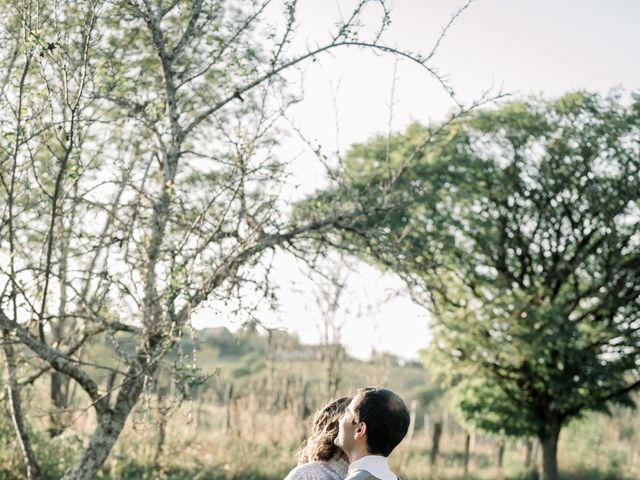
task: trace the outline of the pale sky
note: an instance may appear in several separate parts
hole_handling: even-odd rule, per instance
[[[631,90],[640,88],[640,0],[476,0],[453,24],[433,59],[432,66],[445,75],[462,102],[470,102],[490,87],[519,96],[541,93],[553,97],[578,88],[606,92],[615,87]],[[454,106],[435,81],[423,70],[407,61],[355,50],[341,50],[303,67],[305,100],[290,110],[291,120],[312,140],[320,144],[325,152],[345,152],[352,143],[365,141],[377,133],[387,133],[390,121],[390,104],[392,100],[391,130],[400,131],[413,121],[441,121]],[[341,319],[343,342],[351,354],[365,359],[374,347],[414,359],[428,341],[427,314],[404,297],[385,298],[402,287],[391,275],[381,276],[374,268],[362,266],[351,276]],[[394,0],[392,4],[392,23],[384,44],[427,53],[451,16],[464,2],[449,0]],[[297,332],[305,343],[316,341],[319,335],[318,316],[310,290],[311,286],[292,259],[281,257],[276,261],[281,290],[279,312],[265,314],[265,322]],[[312,38],[326,37],[339,8],[346,16],[353,1],[301,0],[298,35],[301,47]],[[281,146],[279,153],[283,158],[292,158],[291,170],[298,195],[311,192],[323,184],[322,172],[311,153],[292,135]],[[240,322],[203,314],[195,316],[196,326],[223,324],[236,329]],[[373,6],[367,17],[374,18]]]

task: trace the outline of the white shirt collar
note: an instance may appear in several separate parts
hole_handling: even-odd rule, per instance
[[[387,457],[376,455],[367,455],[351,463],[349,467],[349,473],[358,470],[365,470],[381,480],[397,480],[397,477],[389,468]]]

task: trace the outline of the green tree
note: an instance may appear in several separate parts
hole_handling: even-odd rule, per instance
[[[226,301],[249,289],[270,294],[268,253],[279,248],[297,249],[297,243],[311,233],[338,229],[369,213],[359,206],[337,206],[334,211],[292,221],[278,193],[287,179],[286,160],[273,155],[286,110],[295,100],[296,66],[329,52],[351,47],[400,56],[416,63],[454,95],[429,63],[431,57],[395,49],[383,42],[390,19],[384,0],[360,0],[342,20],[328,26],[329,35],[322,41],[296,39],[298,5],[296,1],[140,0],[72,0],[61,2],[22,0],[0,2],[0,92],[0,314],[10,410],[25,460],[27,477],[36,478],[40,475],[20,397],[21,388],[50,373],[53,409],[66,406],[69,381],[84,393],[84,406],[97,420],[86,447],[64,478],[95,478],[142,393],[153,381],[159,364],[178,343],[193,310],[209,301]],[[92,358],[90,346],[109,341],[118,354],[117,359]],[[64,428],[64,420],[52,415],[52,436]],[[175,364],[175,377],[195,381],[180,364]]]
[[[509,103],[498,109],[481,111],[440,128],[411,127],[406,134],[353,147],[347,163],[347,183],[358,187],[325,192],[319,199],[354,198],[349,192],[359,189],[365,201],[391,204],[394,213],[382,213],[351,229],[352,234],[335,241],[404,275],[418,300],[426,302],[433,313],[433,339],[427,355],[430,365],[439,364],[458,382],[459,406],[465,418],[476,426],[502,434],[538,436],[543,446],[544,480],[557,479],[557,442],[562,426],[585,410],[605,410],[611,402],[630,403],[629,393],[640,385],[640,95],[625,104],[616,93],[605,97],[578,91],[553,101],[534,100]],[[400,191],[375,196],[389,180],[388,165],[406,165],[396,183]]]

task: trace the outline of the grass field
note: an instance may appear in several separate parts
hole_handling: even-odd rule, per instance
[[[187,400],[175,404],[175,391],[170,390],[160,397],[152,390],[146,393],[102,469],[100,479],[155,479],[280,480],[295,464],[295,449],[307,435],[309,424],[306,412],[318,407],[326,400],[323,388],[324,364],[319,360],[264,359],[254,354],[237,357],[217,357],[204,349],[197,352],[204,371],[221,370]],[[472,435],[468,477],[464,476],[465,431],[455,420],[445,394],[439,397],[428,394],[434,387],[428,384],[426,373],[418,364],[399,365],[391,358],[383,356],[369,363],[345,359],[340,372],[341,380],[337,395],[349,394],[364,384],[384,384],[400,393],[416,412],[415,431],[391,454],[390,463],[403,480],[450,479],[498,479],[531,480],[537,478],[535,467],[525,469],[525,445],[523,441],[507,440],[501,468],[497,464],[499,439],[477,433]],[[616,409],[611,417],[593,413],[571,423],[562,433],[559,448],[559,466],[563,480],[628,480],[640,477],[640,417],[631,409]],[[67,426],[63,434],[53,439],[48,439],[49,405],[46,380],[42,379],[23,391],[28,420],[39,461],[47,479],[59,478],[86,443],[95,420],[79,392],[74,397],[74,407],[63,413]],[[0,479],[17,479],[23,476],[22,460],[6,409],[0,420]],[[431,436],[429,428],[433,421],[444,421],[444,431],[435,470],[430,464]],[[534,446],[534,461],[540,461],[541,451]],[[233,384],[233,396],[224,397]]]
[[[303,427],[290,412],[254,415],[240,402],[234,412],[234,429],[225,433],[225,410],[223,406],[200,405],[187,403],[174,412],[167,422],[166,439],[158,462],[154,463],[158,447],[158,426],[160,421],[152,406],[145,416],[140,413],[132,420],[104,466],[100,479],[173,479],[252,480],[282,479],[294,465],[295,450],[303,433]],[[609,419],[600,415],[573,423],[560,441],[560,467],[563,479],[585,480],[598,479],[618,480],[640,478],[640,464],[637,445],[604,435],[615,434],[608,426]],[[430,439],[422,432],[416,432],[411,440],[405,440],[389,458],[393,468],[405,480],[435,479],[464,479],[463,464],[464,434],[459,431],[444,435],[436,473],[429,465]],[[535,479],[537,475],[524,469],[524,444],[516,442],[507,443],[502,470],[496,466],[497,443],[490,438],[476,437],[470,460],[469,479]],[[90,418],[79,421],[53,442],[37,435],[36,448],[47,478],[59,478],[83,444],[83,431],[89,428]],[[21,478],[20,458],[15,447],[11,448],[6,424],[3,428],[2,468],[0,478]]]

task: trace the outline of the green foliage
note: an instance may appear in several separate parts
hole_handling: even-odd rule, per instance
[[[59,438],[53,440],[37,435],[32,435],[35,450],[39,456],[39,463],[43,480],[56,480],[62,478],[65,471],[72,463],[75,455],[80,451],[81,447],[80,443],[71,438],[63,439]],[[16,480],[25,478],[26,473],[21,461],[12,453],[15,442],[15,435],[7,410],[5,415],[0,418],[0,478],[8,480]]]
[[[443,389],[436,385],[431,385],[429,386],[423,386],[417,393],[417,398],[419,405],[423,408],[428,408],[434,405],[445,393]]]
[[[233,369],[233,373],[234,377],[243,377],[262,372],[266,368],[266,364],[263,357],[257,353],[250,353],[243,356],[239,365]]]
[[[259,412],[264,416],[250,420],[254,413],[240,406],[238,421],[255,422],[256,428],[226,435],[221,431],[224,407],[209,394],[216,381],[202,385],[204,391],[171,416],[167,425],[167,443],[159,466],[152,464],[158,431],[153,415],[153,401],[146,415],[148,423],[133,422],[133,429],[124,432],[122,441],[113,452],[96,478],[103,479],[207,479],[244,480],[248,478],[263,479],[282,479],[292,467],[301,432],[293,428],[281,429],[282,434],[274,430],[273,415],[284,422],[295,415],[294,425],[303,426],[296,411]],[[615,407],[612,418],[593,413],[569,424],[561,437],[562,464],[560,478],[570,480],[597,478],[624,480],[634,478],[632,464],[623,456],[635,447],[636,438],[629,436],[628,428],[637,428],[638,418],[634,411]],[[429,456],[430,438],[426,437],[420,419],[433,403],[423,407],[421,393],[441,392],[439,385],[424,384],[425,370],[418,365],[395,366],[390,369],[388,384],[408,401],[418,400],[416,431],[412,442],[403,441],[391,457],[392,467],[400,472],[401,479],[422,480],[432,478],[429,473]],[[67,434],[53,441],[41,436],[35,436],[38,455],[43,461],[46,478],[60,478],[65,469],[71,465],[82,444],[80,437]],[[445,433],[440,460],[440,480],[463,480],[464,433]],[[469,480],[494,479],[498,477],[495,467],[495,443],[480,435],[471,453]],[[21,464],[14,452],[15,435],[7,414],[0,418],[0,478],[15,479],[25,476],[16,466]],[[345,394],[370,380],[378,367],[374,364],[347,359],[344,366]],[[322,382],[322,364],[316,361],[290,361],[280,365],[280,369],[296,375],[308,375],[311,383],[319,386]],[[536,478],[519,474],[523,467],[523,452],[508,442],[505,457],[505,478],[510,479]],[[235,388],[243,380],[234,378],[234,368],[244,362],[244,355],[226,358],[221,376],[234,383],[234,391],[242,392],[242,388]],[[311,388],[314,393],[312,402],[313,408],[324,403],[324,390]],[[201,409],[203,413],[196,422],[186,422],[188,411],[194,413]],[[211,350],[203,341],[198,355],[208,360]],[[241,396],[240,405],[246,406]]]
[[[315,53],[288,49],[298,25],[267,14],[267,3],[210,0],[186,2],[112,0],[50,2],[25,0],[2,3],[0,38],[0,68],[3,80],[0,107],[0,231],[0,284],[0,321],[19,360],[25,355],[19,382],[55,372],[87,394],[85,409],[93,410],[100,419],[87,427],[108,430],[107,440],[86,430],[85,456],[76,454],[75,476],[89,476],[107,454],[136,402],[159,371],[172,370],[173,385],[186,395],[199,389],[208,376],[194,366],[195,356],[184,356],[182,332],[188,328],[192,312],[203,303],[270,295],[269,261],[261,256],[298,235],[280,208],[282,187],[288,180],[283,163],[272,152],[281,133],[278,126],[295,95],[294,80],[283,77],[291,66],[340,45],[336,36]],[[51,413],[52,422],[65,407],[68,389],[52,384],[52,393],[36,418]],[[47,467],[46,461],[30,454],[26,440],[22,448],[27,456]],[[113,392],[112,405],[101,392]],[[265,39],[264,30],[274,30],[274,35]],[[251,310],[243,300],[242,311]]]
[[[452,400],[465,420],[479,430],[505,437],[526,437],[536,433],[544,425],[539,425],[539,420],[530,412],[519,408],[505,393],[498,385],[492,384],[490,379],[482,378],[470,378],[462,381],[457,387]]]
[[[630,403],[629,392],[640,380],[640,205],[640,98],[632,94],[631,104],[624,104],[617,92],[605,97],[578,91],[552,101],[537,99],[509,103],[496,110],[483,110],[432,130],[413,125],[405,135],[375,139],[350,151],[343,182],[317,198],[358,198],[390,206],[383,214],[373,217],[352,235],[340,239],[361,255],[404,275],[418,298],[426,299],[434,311],[433,338],[428,356],[457,387],[460,410],[467,421],[485,429],[507,435],[546,434],[549,425],[557,425],[587,409],[607,409],[610,401]],[[377,185],[393,181],[397,191],[383,200],[365,194],[376,190]],[[392,178],[392,169],[410,157],[401,175]]]

